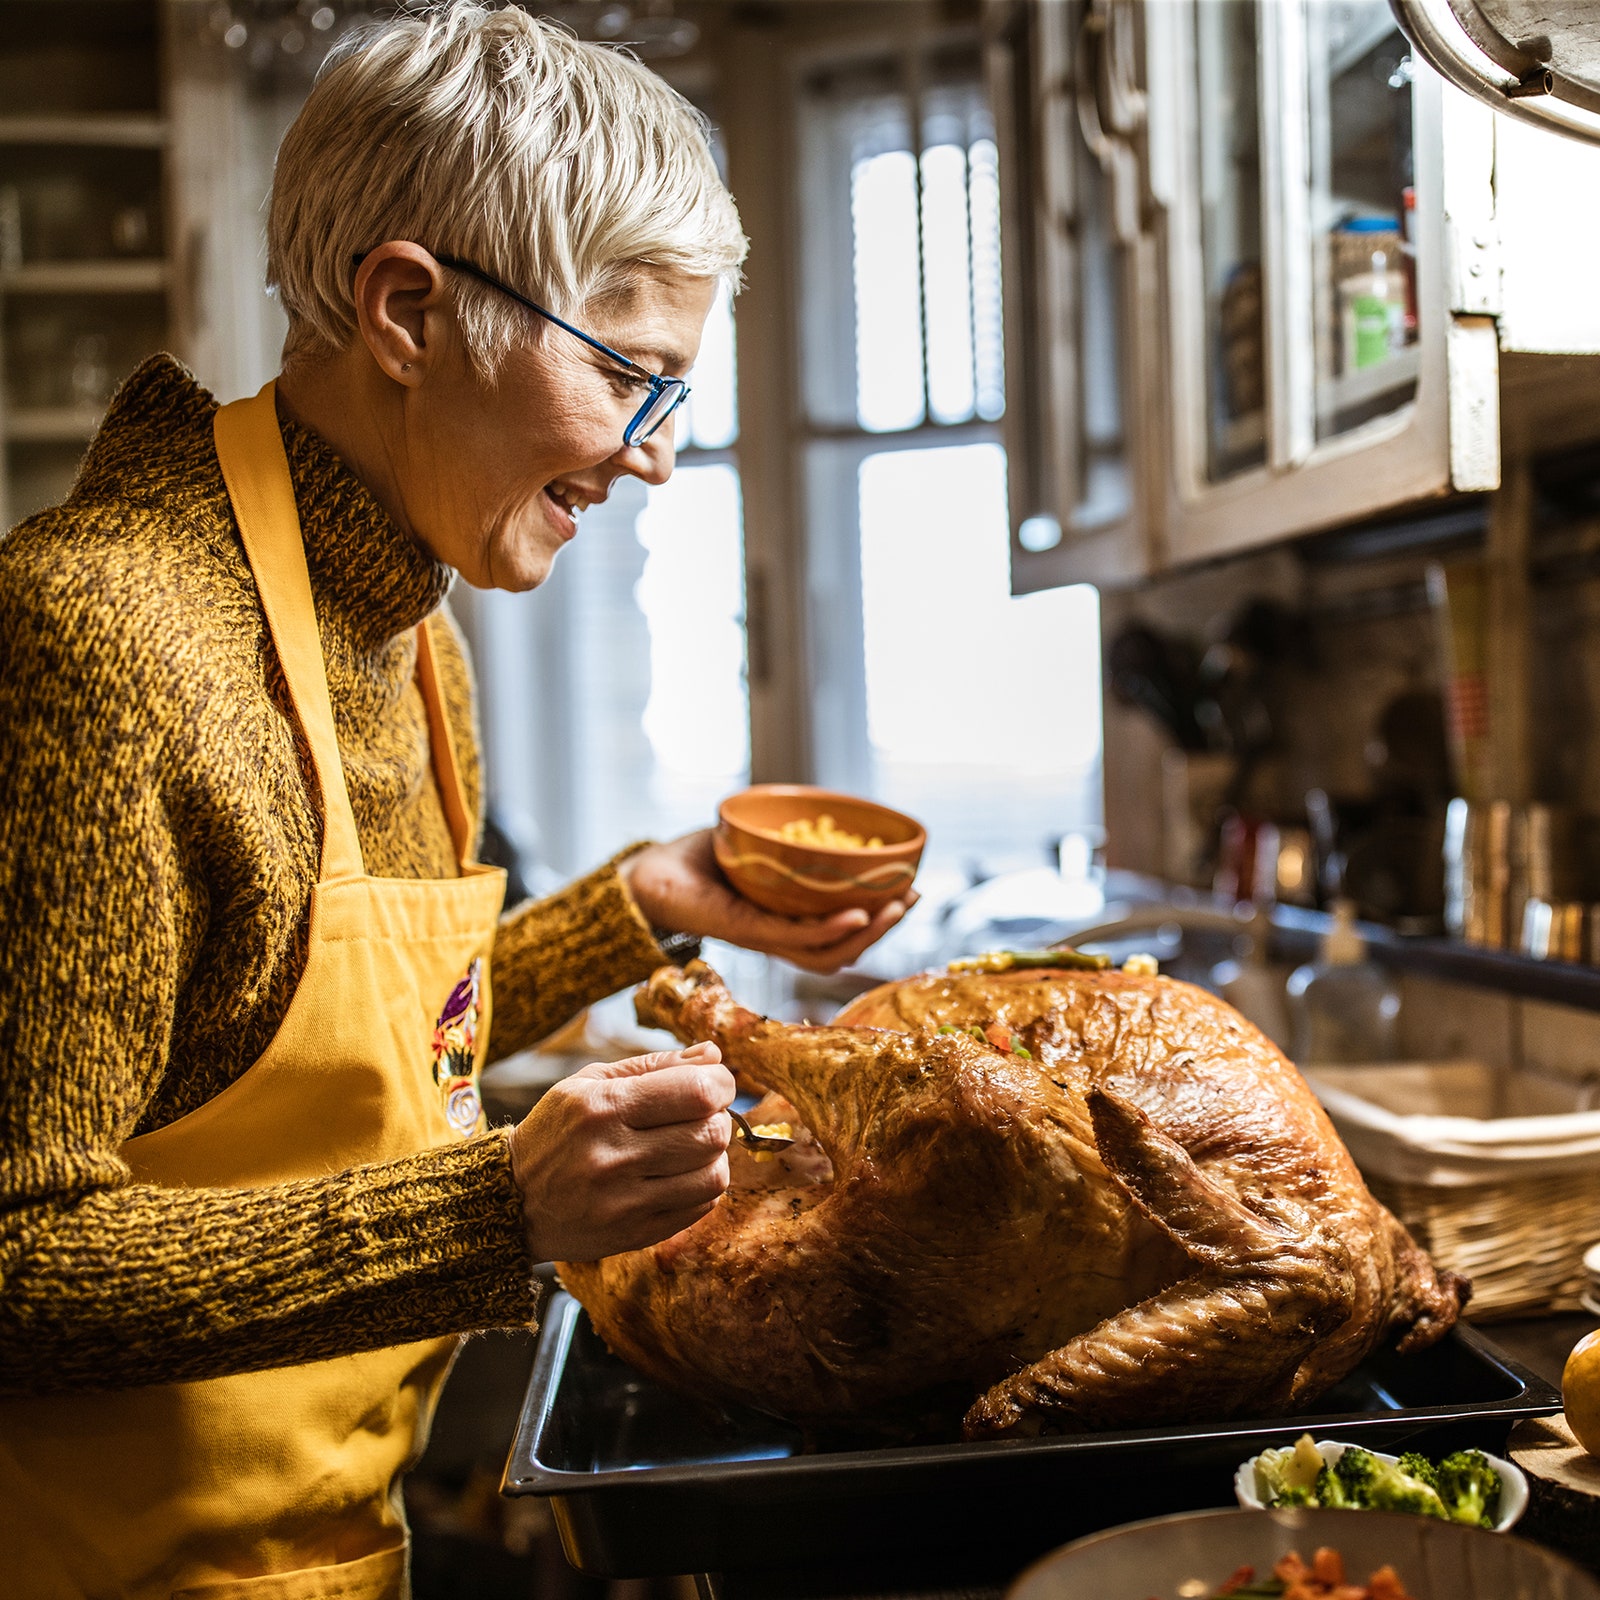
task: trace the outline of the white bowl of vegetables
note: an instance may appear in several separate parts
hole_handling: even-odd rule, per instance
[[[1269,1509],[1299,1506],[1316,1509],[1362,1509],[1396,1511],[1500,1531],[1508,1530],[1521,1518],[1528,1504],[1527,1478],[1513,1463],[1477,1450],[1459,1451],[1435,1460],[1411,1451],[1398,1457],[1337,1440],[1315,1441],[1306,1433],[1291,1447],[1264,1451],[1240,1464],[1233,1481],[1238,1504],[1245,1509]]]

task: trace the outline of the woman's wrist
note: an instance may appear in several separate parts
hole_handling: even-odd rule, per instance
[[[652,927],[651,933],[667,962],[682,967],[699,958],[702,950],[702,938],[698,935]]]

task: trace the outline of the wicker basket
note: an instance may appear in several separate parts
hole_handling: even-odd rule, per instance
[[[1314,1068],[1307,1076],[1373,1190],[1440,1264],[1471,1278],[1475,1289],[1468,1313],[1475,1321],[1578,1308],[1586,1279],[1581,1257],[1600,1237],[1600,1111],[1591,1110],[1593,1085],[1501,1071],[1466,1061],[1374,1067]]]

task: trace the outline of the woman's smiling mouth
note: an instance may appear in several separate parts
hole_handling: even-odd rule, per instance
[[[570,540],[575,534],[578,516],[594,502],[581,496],[576,490],[553,483],[545,486],[543,494],[555,509],[555,522],[564,539]]]

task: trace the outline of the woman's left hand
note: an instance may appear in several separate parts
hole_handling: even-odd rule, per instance
[[[901,919],[918,897],[914,891],[871,914],[855,908],[824,918],[792,918],[765,911],[734,892],[714,859],[711,830],[705,829],[662,844],[652,844],[624,861],[618,868],[636,904],[654,928],[713,938],[778,957],[811,972],[830,973],[851,963]]]

